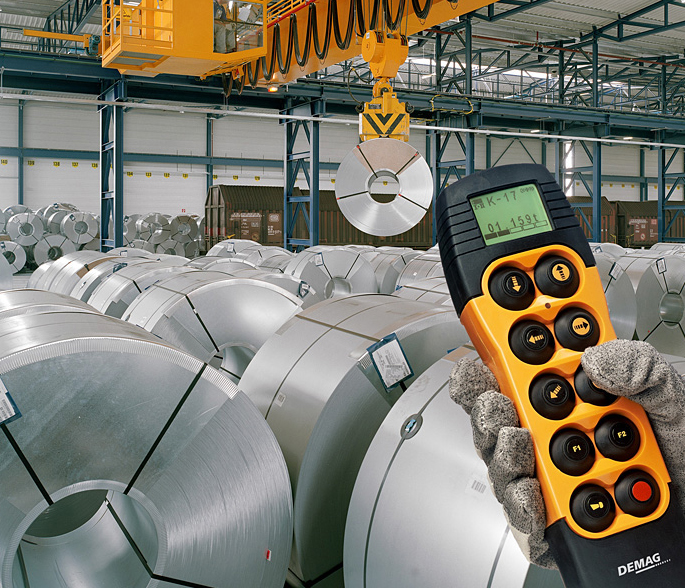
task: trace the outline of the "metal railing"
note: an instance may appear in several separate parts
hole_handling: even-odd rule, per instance
[[[103,12],[103,26],[102,51],[104,55],[121,45],[124,38],[133,39],[137,46],[152,49],[169,49],[173,48],[174,27],[173,0],[142,0],[141,4],[137,7],[116,5],[116,0],[104,0],[102,8]]]

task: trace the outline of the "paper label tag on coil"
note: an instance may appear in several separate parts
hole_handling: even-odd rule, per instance
[[[489,486],[489,484],[486,479],[476,473],[472,474],[467,483],[465,490],[465,494],[471,495],[480,498],[484,496]]]
[[[234,252],[235,250],[235,244],[231,243],[230,243],[226,245],[226,251],[230,253]]]
[[[658,258],[656,262],[656,267],[659,274],[662,274],[666,272],[666,263],[664,258]]]
[[[611,268],[609,275],[612,279],[616,280],[620,277],[623,272],[623,269],[616,263],[614,263]]]
[[[16,420],[22,416],[15,403],[11,397],[4,384],[0,379],[0,425],[7,424]]]
[[[414,375],[406,356],[396,335],[392,334],[384,338],[377,343],[367,348],[373,363],[386,389],[390,389]]]
[[[324,261],[322,253],[317,253],[315,256],[314,262],[316,266],[322,266],[324,265]]]

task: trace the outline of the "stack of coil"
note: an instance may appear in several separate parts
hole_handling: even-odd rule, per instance
[[[291,540],[292,511],[287,469],[274,436],[253,404],[221,373],[131,324],[99,314],[80,301],[48,292],[27,290],[0,293],[0,379],[9,393],[3,429],[0,469],[0,518],[0,586],[55,588],[186,586],[221,588],[229,584],[249,588],[281,588],[285,580]]]

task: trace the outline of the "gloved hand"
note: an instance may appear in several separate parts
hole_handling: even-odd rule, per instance
[[[546,521],[544,504],[538,480],[534,476],[535,462],[532,438],[528,430],[521,428],[513,403],[501,393],[492,372],[480,363],[463,360],[455,365],[450,380],[450,396],[471,415],[475,447],[488,467],[489,479],[497,500],[501,503],[513,534],[527,559],[532,563],[545,568],[557,568],[544,536]],[[586,350],[581,359],[583,369],[595,385],[613,394],[627,397],[643,406],[647,412],[674,485],[674,492],[681,506],[685,503],[685,384],[682,378],[649,343],[638,341],[616,340]]]

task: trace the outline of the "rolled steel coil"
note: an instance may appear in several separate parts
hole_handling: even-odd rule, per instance
[[[198,241],[193,241],[184,244],[184,256],[190,259],[197,257],[200,253],[200,246]]]
[[[427,278],[438,277],[444,277],[444,271],[439,253],[435,252],[426,252],[411,259],[402,270],[397,280],[396,286],[401,287],[406,285]]]
[[[28,206],[16,204],[18,205],[13,205],[6,208],[4,212],[10,216],[13,216],[26,213],[32,213],[31,209]]]
[[[228,379],[195,358],[163,344],[139,328],[95,313],[63,311],[16,316],[2,321],[0,332],[0,376],[22,416],[6,424],[0,469],[0,519],[0,585],[51,588],[190,586],[221,588],[229,581],[245,588],[283,587],[291,540],[291,510],[287,472],[274,437],[256,408]]]
[[[255,246],[260,247],[260,245],[254,241],[242,239],[227,239],[216,244],[207,252],[207,256],[220,257],[234,257],[246,248],[252,250]]]
[[[100,283],[91,295],[88,302],[91,306],[104,314],[120,319],[133,301],[153,283],[160,281],[173,274],[184,273],[197,270],[183,266],[179,266],[175,261],[182,258],[160,260],[159,262],[150,260],[144,263],[130,265],[121,269]]]
[[[390,410],[372,441],[357,476],[346,521],[344,552],[344,584],[346,588],[398,588],[462,586],[472,588],[564,588],[559,573],[531,566],[524,558],[508,526],[500,505],[491,492],[485,465],[475,451],[470,420],[465,411],[451,400],[448,387],[450,373],[456,361],[464,357],[476,361],[478,357],[469,345],[458,349],[438,361],[421,375]]]
[[[7,221],[9,220],[10,216],[9,214],[3,211],[0,211],[0,233],[4,234],[6,233],[6,229]]]
[[[16,243],[9,241],[0,241],[0,251],[8,262],[12,270],[15,274],[21,271],[25,266],[27,261],[27,257],[25,249]]]
[[[0,319],[6,319],[17,315],[34,314],[63,311],[74,312],[96,313],[97,311],[86,303],[68,296],[42,290],[28,289],[18,289],[0,293]]]
[[[452,300],[446,281],[444,277],[428,278],[407,284],[396,290],[393,295],[401,298],[420,301],[426,303],[437,305],[446,305],[453,308]]]
[[[232,275],[237,271],[248,269],[256,270],[255,266],[244,259],[237,257],[226,258],[226,257],[205,256],[190,261],[187,265],[194,268],[220,272]]]
[[[636,250],[621,257],[616,260],[620,267],[625,271],[632,283],[634,290],[637,291],[640,280],[645,272],[655,260],[663,258],[672,254],[671,251],[662,251]]]
[[[173,217],[170,222],[170,239],[180,243],[188,243],[196,240],[198,235],[198,225],[196,220],[192,217],[188,215],[178,215],[180,216]]]
[[[133,301],[122,318],[147,330],[170,344],[222,369],[235,381],[239,380],[250,361],[268,338],[301,309],[302,301],[281,288],[263,281],[230,277],[219,272],[197,271],[173,275],[150,286]]]
[[[45,235],[45,227],[40,217],[30,212],[13,215],[7,222],[6,231],[12,241],[22,246],[27,247],[34,245]]]
[[[378,286],[373,268],[360,253],[341,248],[317,250],[306,249],[295,256],[284,269],[284,273],[289,274],[307,283],[326,298],[363,293],[378,293]]]
[[[276,273],[283,273],[285,268],[295,255],[293,253],[279,247],[275,247],[262,250],[256,254],[245,259],[254,264],[261,269]]]
[[[369,252],[362,252],[362,256],[369,261],[375,273],[378,284],[379,293],[384,294],[392,294],[395,290],[397,286],[397,282],[402,271],[411,260],[419,256],[422,252],[410,250],[400,250],[396,252],[389,250],[382,251],[377,250]]]
[[[126,267],[134,266],[138,264],[148,262],[148,259],[144,257],[115,257],[104,260],[95,267],[83,275],[70,293],[70,296],[84,302],[88,302],[95,289],[104,281]]]
[[[93,251],[100,251],[101,245],[99,232],[98,235],[91,241],[85,244],[78,246],[80,251],[88,250]]]
[[[468,338],[454,310],[377,294],[330,299],[300,312],[266,342],[244,373],[239,385],[265,416],[284,451],[294,491],[294,549],[290,567],[292,573],[305,585],[315,585],[314,579],[326,577],[326,586],[342,586],[343,539],[345,520],[355,479],[369,445],[391,407],[401,395],[403,389],[448,351],[466,343]],[[381,372],[392,383],[408,374],[407,367],[414,374],[400,384],[386,388],[381,379]],[[399,342],[407,361],[406,365],[399,353],[384,353],[396,347]]]
[[[630,279],[620,266],[615,258],[609,254],[595,252],[594,255],[604,290],[610,315],[611,322],[618,338],[625,339],[633,339],[637,322],[637,298]]]
[[[341,163],[336,178],[335,191],[337,203],[343,215],[356,228],[370,235],[381,236],[399,235],[409,230],[419,223],[429,209],[433,195],[433,184],[431,171],[425,159],[408,143],[387,138],[379,138],[366,141],[352,149]],[[372,185],[379,180],[389,180],[398,184],[397,192],[390,201],[380,202],[372,193]]]
[[[69,239],[62,235],[48,234],[30,248],[30,254],[34,262],[39,266],[49,261],[53,261],[76,251],[76,245]]]
[[[79,212],[75,212],[64,217],[61,222],[60,232],[74,243],[78,245],[89,243],[95,239],[99,232],[99,224],[94,215],[87,213]]]
[[[159,254],[175,255],[180,256],[185,258],[185,244],[169,239],[157,245],[155,251]]]
[[[52,234],[61,234],[61,225],[62,221],[67,215],[72,214],[70,211],[62,210],[57,211],[53,212],[48,216],[44,218],[46,227],[48,231]]]
[[[141,239],[137,239],[132,241],[127,246],[134,249],[140,249],[151,253],[155,253],[155,245],[150,242]]]
[[[681,251],[684,247],[682,243],[673,243],[663,242],[661,243],[657,243],[653,245],[649,248],[649,251]]]
[[[28,287],[56,292],[69,295],[77,282],[85,273],[105,259],[112,257],[104,253],[92,251],[78,251],[66,255],[48,264],[46,270],[42,272],[35,272],[28,281]],[[64,285],[65,281],[72,285]]]
[[[164,215],[157,213],[151,213],[139,219],[136,224],[140,239],[147,241],[153,245],[157,245],[169,239],[170,235],[170,226],[169,221]]]
[[[139,239],[139,235],[137,227],[137,221],[143,216],[138,214],[131,215],[124,216],[124,241],[128,244],[135,240]]]
[[[671,255],[662,257],[653,261],[641,277],[636,293],[638,313],[636,329],[638,339],[650,342],[659,352],[685,357],[685,335],[683,331],[685,325],[685,258]]]
[[[617,259],[630,252],[627,249],[617,244],[611,243],[589,243],[590,246],[593,253],[603,253]]]

